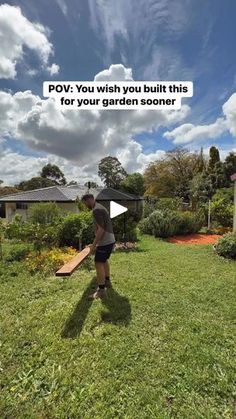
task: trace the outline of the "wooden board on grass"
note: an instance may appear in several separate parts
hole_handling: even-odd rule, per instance
[[[69,276],[74,272],[76,268],[78,268],[89,255],[90,254],[90,250],[88,246],[87,248],[85,248],[76,256],[71,260],[68,262],[56,272],[56,276]]]

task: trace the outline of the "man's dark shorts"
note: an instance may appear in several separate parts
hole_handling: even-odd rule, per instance
[[[114,243],[103,246],[99,246],[96,248],[95,257],[95,262],[105,263],[109,258],[112,252],[115,243]]]

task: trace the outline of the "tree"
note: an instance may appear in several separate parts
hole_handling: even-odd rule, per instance
[[[41,172],[40,175],[43,178],[51,179],[61,185],[65,185],[66,184],[66,180],[64,175],[63,173],[57,165],[53,165],[49,163],[43,167]]]
[[[34,177],[30,179],[29,180],[20,182],[18,185],[14,185],[19,189],[25,191],[43,188],[57,185],[58,184],[54,181],[50,179],[41,177]]]
[[[5,187],[0,187],[0,196],[3,196],[13,194],[19,192],[19,190],[15,187],[7,186],[3,186]]]
[[[138,173],[134,173],[129,175],[121,182],[121,188],[125,191],[132,194],[140,196],[143,196],[145,191],[145,187],[144,178],[142,174]]]
[[[151,163],[145,172],[145,180],[147,188],[146,194],[155,195],[158,197],[178,197],[188,202],[190,198],[190,182],[194,176],[198,171],[199,155],[196,153],[191,153],[187,150],[182,148],[177,148],[177,149],[167,152],[163,158],[155,162]]]
[[[228,186],[230,186],[231,181],[229,177],[235,173],[236,173],[236,153],[232,152],[230,152],[228,156],[226,158],[224,163],[223,163],[225,174],[226,177],[228,182]]]
[[[93,181],[89,181],[85,183],[84,186],[90,189],[91,188],[95,189],[99,187],[99,185],[95,182]]]
[[[197,173],[193,178],[190,183],[190,196],[193,208],[197,208],[198,206],[207,202],[212,197],[214,190],[211,180],[208,176],[206,172],[202,172],[204,173]]]
[[[150,163],[145,171],[144,175],[145,183],[146,190],[145,195],[150,196],[154,196],[159,198],[166,197],[175,197],[176,181],[174,174],[171,171],[169,161],[164,159],[163,159]]]
[[[209,157],[208,170],[209,174],[210,172],[214,172],[215,168],[217,163],[220,162],[220,156],[218,148],[217,148],[214,146],[212,146],[209,151]]]
[[[102,181],[105,183],[106,187],[117,188],[119,188],[122,181],[126,178],[127,174],[125,170],[122,166],[119,160],[115,157],[108,156],[108,157],[103,158],[100,162],[98,166],[98,174]]]
[[[201,147],[201,148],[198,159],[196,167],[197,172],[202,173],[205,171],[206,167],[206,159],[203,152],[203,147]]]

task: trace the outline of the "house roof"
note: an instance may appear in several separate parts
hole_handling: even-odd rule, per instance
[[[29,191],[25,191],[0,197],[0,203],[3,202],[74,202],[77,198],[81,199],[84,194],[88,193],[88,188],[81,186],[51,186],[53,187],[42,188]],[[97,200],[102,201],[137,201],[143,199],[137,196],[110,188],[97,188],[95,189],[90,189],[89,193],[93,194]]]
[[[231,178],[232,181],[236,181],[236,173],[232,175]]]

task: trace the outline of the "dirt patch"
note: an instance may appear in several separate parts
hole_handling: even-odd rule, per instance
[[[179,236],[174,236],[168,239],[169,242],[179,244],[193,244],[200,245],[215,244],[221,236],[216,234],[209,235],[205,234],[191,234],[193,235]]]

